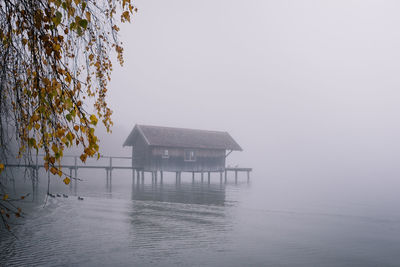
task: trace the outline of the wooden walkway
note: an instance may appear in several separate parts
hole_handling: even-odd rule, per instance
[[[132,170],[132,178],[135,179],[135,172],[139,181],[140,177],[143,182],[146,173],[151,173],[152,181],[157,181],[158,173],[160,173],[161,182],[163,179],[163,172],[175,172],[177,182],[181,181],[181,172],[192,173],[192,178],[194,182],[196,172],[201,175],[201,180],[203,183],[204,177],[204,173],[208,173],[208,182],[210,182],[211,173],[220,173],[220,179],[222,183],[224,173],[225,182],[227,182],[228,172],[235,172],[235,183],[238,179],[238,173],[243,172],[247,173],[247,180],[249,181],[252,168],[233,167],[227,167],[223,170],[217,171],[155,171],[144,170],[136,167],[130,166],[115,165],[113,162],[114,159],[121,159],[128,160],[131,165],[132,159],[131,157],[109,156],[100,156],[104,159],[108,159],[108,164],[96,165],[78,164],[79,157],[77,156],[67,155],[63,158],[74,158],[74,164],[62,164],[62,169],[69,169],[69,177],[75,180],[82,180],[78,178],[78,169],[102,169],[106,170],[107,182],[111,182],[112,176],[112,170],[116,169],[127,170]],[[44,168],[44,163],[38,163],[38,156],[34,164],[6,164],[5,167],[22,168],[31,168],[34,172],[35,178],[38,178],[38,173],[40,168]],[[74,176],[72,175],[74,170]],[[50,175],[50,172],[47,174]]]

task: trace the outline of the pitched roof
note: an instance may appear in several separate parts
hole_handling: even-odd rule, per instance
[[[231,136],[227,132],[213,131],[190,129],[167,127],[140,125],[135,125],[135,126],[125,141],[123,146],[132,146],[137,135],[141,135],[145,140],[148,145],[153,146],[175,147],[190,148],[217,149],[236,150],[242,151],[242,149]]]

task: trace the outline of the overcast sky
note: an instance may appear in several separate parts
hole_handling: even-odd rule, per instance
[[[271,177],[295,176],[306,183],[341,186],[350,184],[368,188],[375,187],[383,192],[392,186],[400,186],[397,181],[400,173],[400,117],[400,28],[400,1],[361,1],[341,0],[327,1],[284,0],[266,1],[212,1],[172,0],[168,1],[140,0],[135,2],[139,10],[132,23],[122,27],[121,36],[125,49],[125,64],[123,68],[114,65],[109,101],[114,112],[114,135],[105,138],[104,148],[114,147],[116,154],[135,123],[228,131],[245,150],[230,157],[230,163],[256,168],[259,173],[267,173]]]

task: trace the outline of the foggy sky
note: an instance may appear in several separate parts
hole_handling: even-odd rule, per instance
[[[228,163],[255,168],[255,174],[259,180],[307,188],[309,192],[314,191],[355,194],[363,192],[363,197],[396,197],[399,186],[400,134],[399,114],[400,86],[400,1],[306,1],[302,0],[290,1],[208,1],[176,0],[166,1],[140,0],[135,2],[139,10],[132,23],[122,27],[121,36],[125,49],[125,64],[123,68],[115,64],[111,82],[109,102],[114,112],[114,135],[103,137],[103,149],[111,154],[130,154],[130,148],[122,149],[122,143],[135,123],[168,126],[228,131],[245,150],[231,155]]]

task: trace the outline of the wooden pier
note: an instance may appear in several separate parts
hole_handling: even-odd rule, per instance
[[[194,181],[196,173],[200,175],[202,183],[204,180],[204,174],[207,173],[208,183],[210,183],[211,173],[219,173],[221,184],[224,176],[225,183],[227,183],[228,176],[228,172],[235,172],[235,181],[237,184],[238,178],[238,173],[243,172],[247,173],[247,181],[249,181],[252,168],[232,167],[227,167],[223,170],[217,171],[166,171],[158,170],[160,171],[144,170],[144,169],[131,166],[114,165],[112,160],[121,159],[132,161],[132,157],[110,156],[100,156],[104,159],[108,159],[108,164],[99,165],[78,164],[79,160],[78,156],[67,155],[63,158],[74,158],[73,164],[61,164],[63,170],[68,169],[70,178],[76,181],[81,179],[78,178],[78,169],[102,169],[106,170],[106,175],[107,183],[111,183],[112,177],[112,171],[115,169],[128,170],[132,170],[132,177],[134,180],[136,175],[138,180],[144,181],[145,173],[150,173],[153,182],[157,182],[159,172],[161,183],[163,180],[164,172],[176,172],[176,181],[180,183],[182,172],[191,173],[192,175],[192,181]],[[44,168],[44,163],[39,163],[37,155],[35,162],[31,164],[6,164],[5,167],[22,168],[30,168],[33,172],[34,178],[38,179],[38,173],[40,168]]]

